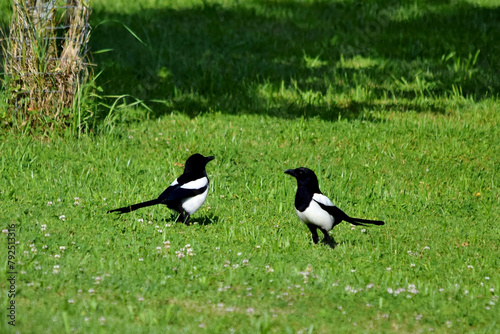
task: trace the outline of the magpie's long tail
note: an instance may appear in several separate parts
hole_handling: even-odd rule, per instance
[[[154,200],[147,201],[116,209],[107,211],[107,213],[117,212],[121,214],[129,212],[134,211],[141,208],[159,204],[162,202],[158,199],[154,199]]]
[[[346,217],[344,220],[354,225],[364,226],[368,226],[364,224],[377,225],[383,225],[385,224],[383,221],[375,220],[359,219],[361,218]]]

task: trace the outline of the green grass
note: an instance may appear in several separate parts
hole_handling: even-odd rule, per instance
[[[47,144],[9,135],[2,141],[0,197],[5,223],[16,222],[18,235],[18,328],[23,332],[60,331],[95,332],[228,332],[298,332],[329,333],[333,328],[344,331],[415,332],[420,330],[498,332],[497,309],[499,282],[498,184],[498,105],[487,102],[468,105],[446,116],[429,113],[377,113],[372,121],[359,120],[332,122],[319,119],[278,120],[272,116],[207,114],[192,119],[180,113],[119,130],[115,134],[75,139],[54,139]],[[324,245],[313,245],[308,231],[292,210],[296,181],[283,173],[285,168],[307,165],[318,173],[322,190],[351,215],[385,220],[388,224],[364,232],[345,223],[332,232],[339,245],[333,250]],[[193,216],[196,226],[177,225],[166,207],[153,207],[117,217],[105,213],[108,209],[151,198],[161,192],[183,169],[174,163],[183,163],[187,156],[197,151],[217,156],[207,167],[212,183],[207,203]],[[190,244],[195,254],[179,259],[175,252]],[[414,285],[417,292],[387,293]],[[164,241],[170,241],[170,249],[165,249]],[[6,248],[6,237],[0,246]]]
[[[90,132],[77,139],[72,133],[34,139],[6,130],[0,134],[0,196],[2,229],[15,223],[17,241],[16,328],[9,327],[3,310],[0,331],[31,333],[49,332],[202,333],[460,332],[500,333],[498,302],[500,287],[499,177],[500,114],[498,70],[499,58],[499,8],[494,1],[459,2],[415,1],[404,5],[373,1],[362,3],[347,1],[254,1],[103,1],[94,3],[92,50],[114,49],[94,56],[100,76],[96,80],[104,96]],[[296,183],[283,170],[306,165],[317,173],[322,191],[351,216],[385,220],[386,226],[368,228],[366,232],[345,223],[331,231],[339,246],[312,245],[310,233],[292,209]],[[212,184],[206,203],[192,218],[196,225],[176,224],[168,208],[157,206],[120,216],[105,214],[109,209],[157,197],[181,171],[187,156],[196,152],[217,157],[206,166]],[[2,255],[0,294],[7,296],[7,257]],[[364,39],[363,32],[367,25],[380,32]],[[7,237],[2,233],[0,254],[7,254]],[[6,311],[8,298],[1,298],[0,308]]]

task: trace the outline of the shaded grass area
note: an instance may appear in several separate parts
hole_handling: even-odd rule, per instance
[[[454,107],[452,102],[463,96],[479,99],[499,94],[499,68],[500,10],[497,4],[438,1],[387,2],[383,1],[254,1],[246,2],[190,1],[186,2],[148,1],[130,5],[119,1],[114,4],[94,3],[93,23],[103,23],[93,31],[92,50],[114,49],[110,52],[96,55],[94,60],[104,71],[99,81],[108,95],[131,94],[148,104],[154,117],[177,110],[193,115],[212,110],[228,113],[256,113],[282,117],[317,116],[329,120],[358,117],[368,110],[429,110],[442,113]]]
[[[3,137],[0,146],[0,197],[3,220],[17,225],[17,329],[23,332],[48,332],[205,333],[235,332],[242,333],[331,333],[332,329],[343,332],[498,331],[497,313],[499,284],[498,183],[499,109],[494,100],[470,104],[447,115],[426,113],[373,112],[372,121],[354,120],[326,121],[319,118],[286,119],[257,115],[204,114],[194,118],[179,112],[131,127],[118,128],[111,134],[80,139],[62,138],[43,143],[10,135]],[[343,224],[332,232],[340,244],[333,250],[324,245],[313,245],[307,228],[298,220],[292,207],[296,183],[282,171],[303,165],[316,170],[322,190],[340,207],[353,216],[386,220],[386,226],[364,230]],[[199,224],[188,227],[176,223],[165,207],[153,207],[117,217],[105,214],[108,209],[147,199],[159,194],[183,170],[179,165],[194,151],[217,156],[207,169],[212,185],[206,204],[191,218]],[[6,293],[6,280],[0,280],[1,294]],[[0,248],[6,249],[6,237],[0,238]]]

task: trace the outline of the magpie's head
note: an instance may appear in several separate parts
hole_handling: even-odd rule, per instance
[[[208,162],[209,162],[215,158],[214,156],[208,156],[206,157],[198,153],[195,153],[188,158],[185,165],[185,171],[192,170],[203,170]]]
[[[318,188],[318,181],[316,176],[314,172],[311,170],[307,168],[303,167],[298,167],[300,168],[293,169],[289,169],[285,170],[285,173],[290,175],[296,178],[299,186],[305,186],[309,188],[314,188],[314,189]]]

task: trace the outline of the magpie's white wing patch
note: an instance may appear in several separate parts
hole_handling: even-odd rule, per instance
[[[329,198],[323,195],[324,194],[315,193],[313,196],[313,200],[326,206],[331,206],[333,207],[334,205]]]
[[[189,182],[188,182],[180,186],[184,189],[200,189],[208,185],[208,179],[207,177],[203,177]],[[178,180],[174,181],[175,182]]]

